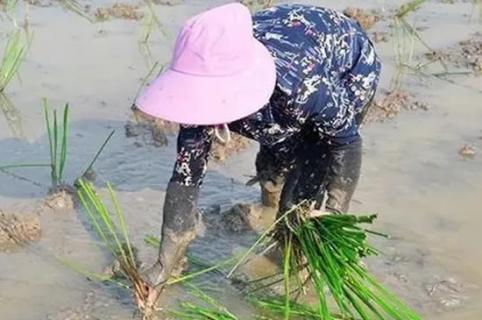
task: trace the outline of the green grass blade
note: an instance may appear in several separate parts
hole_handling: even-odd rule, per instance
[[[53,131],[50,120],[48,101],[46,98],[43,98],[44,112],[44,116],[46,124],[46,127],[49,144],[50,155],[51,177],[53,185],[57,180],[56,178],[55,161],[55,153],[54,142]]]
[[[284,272],[284,281],[285,297],[284,314],[284,318],[285,320],[289,320],[291,312],[290,309],[290,268],[292,248],[292,239],[291,234],[286,241],[285,245],[284,260],[284,264],[283,268]]]
[[[108,143],[114,134],[116,130],[112,130],[104,141],[103,143],[98,150],[89,164],[80,177],[81,177],[85,176],[88,171],[91,170],[98,158],[101,154]]]
[[[69,118],[69,104],[66,104],[64,108],[63,118],[62,137],[60,156],[59,165],[58,181],[62,181],[63,177],[63,174],[66,162],[67,156],[68,141],[69,121],[68,116]]]
[[[124,238],[123,241],[127,246],[128,250],[128,254],[131,262],[135,264],[135,260],[131,245],[130,239],[129,239],[127,227],[125,221],[124,215],[118,201],[112,186],[110,183],[106,183],[110,194],[111,200],[114,205],[114,207],[119,223],[122,234]]]
[[[259,245],[263,242],[279,223],[285,219],[288,215],[295,211],[297,207],[294,207],[275,220],[263,233],[257,240],[246,252],[230,271],[227,276],[229,279],[232,275],[237,269],[252,253],[256,248]],[[303,205],[306,201],[304,201],[297,206],[299,206]]]
[[[53,110],[53,149],[54,153],[53,164],[53,171],[55,172],[54,177],[55,175],[55,180],[53,181],[53,185],[56,186],[59,184],[58,165],[58,153],[57,155],[58,149],[58,127],[57,114],[57,110]]]
[[[0,66],[0,92],[4,91],[6,87],[13,77],[17,74],[24,57],[26,50],[26,44],[24,40],[22,31],[21,29],[17,29],[10,35],[4,50],[3,57]]]
[[[22,168],[26,168],[43,167],[49,167],[52,165],[48,164],[18,164],[14,165],[0,165],[0,170],[13,169]]]

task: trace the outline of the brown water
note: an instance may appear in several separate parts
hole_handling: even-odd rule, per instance
[[[459,86],[435,79],[407,76],[403,86],[429,105],[429,111],[404,112],[394,120],[368,126],[364,130],[365,147],[362,178],[352,208],[354,212],[378,212],[380,216],[377,228],[394,235],[392,240],[376,241],[386,254],[370,262],[375,273],[428,319],[458,319],[477,320],[482,318],[482,255],[481,242],[482,210],[480,204],[482,193],[482,108],[481,103],[482,77],[465,76],[453,77]],[[115,20],[94,24],[73,13],[52,7],[31,7],[29,17],[34,40],[20,73],[21,81],[14,80],[6,92],[20,113],[24,139],[16,138],[6,120],[0,114],[0,163],[44,162],[49,159],[40,98],[48,96],[55,107],[69,101],[72,113],[71,140],[67,172],[68,179],[72,179],[83,169],[98,146],[111,129],[116,129],[116,134],[96,166],[98,182],[111,181],[117,188],[134,241],[141,249],[141,255],[149,261],[155,253],[141,244],[144,234],[158,234],[164,188],[169,178],[174,156],[174,138],[168,147],[160,149],[125,138],[123,127],[130,114],[129,108],[143,77],[151,67],[138,47],[142,26],[142,21]],[[39,243],[10,254],[0,253],[0,319],[131,319],[134,309],[129,296],[115,289],[90,282],[56,261],[53,256],[77,262],[89,270],[100,271],[108,262],[107,256],[99,247],[82,214],[75,212],[50,212],[41,215],[43,235]],[[453,4],[430,2],[414,15],[417,26],[425,27],[421,33],[432,48],[444,48],[468,38],[482,27],[471,2],[457,2]],[[257,202],[258,188],[244,186],[248,175],[253,174],[253,162],[256,149],[254,145],[249,150],[232,158],[224,165],[212,165],[203,188],[200,206],[220,205],[226,207],[239,202]],[[41,186],[0,173],[0,208],[10,212],[28,213],[34,211],[45,196],[50,174],[45,170],[24,169],[16,172],[36,182]],[[174,6],[157,6],[156,10],[167,34],[155,33],[150,43],[154,61],[167,62],[175,33],[183,19],[200,10],[226,1],[187,1]],[[193,245],[191,251],[207,259],[218,260],[252,242],[253,235],[231,235],[209,228]],[[250,309],[226,280],[211,275],[201,280],[205,287],[216,288],[216,295],[244,319],[249,319]],[[383,87],[387,87],[394,72],[394,40],[377,45],[384,61]],[[162,305],[173,307],[177,299],[190,299],[181,288],[172,288]],[[363,7],[380,9],[385,13],[401,1],[363,1]],[[349,5],[361,5],[356,1],[303,1],[342,9]],[[472,144],[479,153],[472,159],[463,160],[457,152],[465,144]],[[4,32],[10,23],[0,20],[0,45],[5,42]],[[377,24],[376,29],[387,30],[388,20]]]

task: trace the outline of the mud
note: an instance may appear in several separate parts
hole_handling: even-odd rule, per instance
[[[482,33],[479,32],[474,34],[471,38],[460,42],[455,46],[450,47],[446,49],[439,50],[426,54],[426,58],[432,61],[441,61],[449,66],[450,69],[440,73],[442,75],[450,75],[453,73],[468,71],[476,75],[482,75]]]
[[[360,8],[352,7],[347,7],[343,12],[345,15],[357,21],[365,30],[369,30],[372,29],[377,22],[381,20],[381,18],[378,12],[370,12],[366,10]]]
[[[210,152],[210,156],[214,161],[223,163],[224,162],[231,157],[247,149],[250,144],[250,140],[240,135],[235,133],[231,133],[231,137],[230,141],[225,144],[223,144],[217,141],[214,142]]]
[[[407,91],[399,90],[394,91],[386,91],[379,93],[374,101],[368,108],[367,112],[364,119],[364,123],[381,122],[395,118],[401,111],[416,111],[414,110],[428,111],[428,106],[426,103],[416,100],[415,96]]]
[[[69,185],[62,185],[50,190],[49,191],[46,198],[43,203],[43,206],[48,209],[59,210],[73,210],[76,204],[76,193],[75,188]]]
[[[468,284],[456,278],[445,270],[438,267],[434,258],[428,250],[420,249],[414,250],[400,243],[400,240],[392,240],[391,243],[396,243],[393,247],[385,248],[383,257],[375,259],[371,259],[368,264],[370,268],[375,270],[376,276],[380,279],[390,288],[396,288],[399,293],[404,300],[422,310],[429,310],[439,314],[463,307],[468,301],[470,296],[480,289],[476,286]],[[404,270],[409,266],[419,269],[420,274],[413,273],[408,275]],[[427,276],[420,275],[430,270],[431,274]],[[415,294],[418,298],[413,298]]]
[[[464,159],[470,159],[474,158],[476,154],[476,150],[474,146],[468,145],[464,145],[459,151],[460,156]]]
[[[139,6],[137,5],[133,5],[125,3],[116,3],[109,7],[103,7],[97,8],[94,14],[97,19],[101,21],[112,19],[140,20],[144,17],[144,13],[140,11]]]
[[[23,246],[27,245],[32,242],[36,242],[40,239],[41,235],[40,221],[37,215],[25,215],[7,214],[0,210],[0,252],[4,251],[8,252]]]
[[[82,298],[80,303],[78,303],[78,306],[71,308],[64,308],[61,310],[55,312],[51,312],[46,318],[48,320],[90,320],[101,319],[102,315],[97,311],[100,308],[108,308],[110,301],[98,296],[95,291],[88,291]]]
[[[126,138],[134,138],[137,147],[147,146],[164,147],[169,145],[170,140],[175,142],[175,136],[179,129],[177,124],[148,116],[134,109],[134,113],[132,118],[128,120],[124,128]],[[214,161],[222,163],[232,156],[246,149],[250,144],[249,139],[235,133],[231,133],[231,138],[229,142],[225,144],[223,144],[215,139],[210,152],[210,156]]]
[[[376,229],[400,237],[374,243],[384,254],[368,262],[370,269],[394,292],[405,300],[428,320],[480,320],[482,315],[481,236],[480,195],[482,191],[481,123],[480,94],[469,88],[480,88],[480,79],[470,67],[471,59],[461,63],[460,68],[447,61],[450,72],[461,72],[452,78],[456,85],[432,77],[421,79],[419,75],[407,74],[397,94],[388,92],[390,81],[396,73],[396,40],[388,34],[390,21],[385,14],[392,14],[404,1],[307,1],[302,3],[326,6],[341,10],[350,7],[360,8],[367,14],[380,14],[380,19],[368,30],[374,40],[378,32],[380,40],[376,45],[384,65],[377,106],[372,115],[379,120],[363,127],[364,155],[361,178],[351,208],[354,213],[380,213]],[[117,132],[96,165],[97,185],[101,191],[105,181],[111,181],[116,188],[134,244],[138,247],[141,260],[147,264],[154,261],[157,250],[145,246],[142,238],[147,234],[159,234],[164,189],[170,177],[175,156],[175,129],[153,135],[150,131],[128,139],[121,133],[131,114],[129,106],[150,66],[137,45],[144,26],[136,20],[118,19],[92,24],[83,17],[63,9],[57,0],[50,7],[30,6],[29,19],[34,36],[20,73],[21,81],[13,80],[7,92],[23,124],[24,138],[18,139],[9,125],[9,119],[0,113],[0,163],[23,163],[27,159],[48,160],[48,147],[40,105],[42,97],[49,97],[57,106],[69,101],[72,107],[71,144],[65,175],[68,181],[73,181],[91,156],[106,133],[115,128]],[[135,308],[131,295],[104,284],[99,285],[49,259],[53,255],[77,262],[88,270],[100,273],[110,257],[101,245],[82,211],[68,210],[67,214],[50,214],[56,211],[43,205],[47,212],[41,215],[42,239],[29,249],[21,249],[12,254],[0,254],[0,318],[21,320],[40,319],[100,319],[107,320],[131,318]],[[218,214],[207,219],[205,235],[194,240],[189,252],[208,261],[221,261],[250,247],[263,229],[272,222],[275,212],[257,209],[252,213],[240,208],[222,218],[236,203],[251,204],[259,202],[258,186],[244,186],[248,176],[253,176],[256,147],[252,143],[245,151],[231,155],[224,166],[211,161],[198,203],[201,208],[219,207]],[[463,56],[461,41],[472,39],[480,27],[480,21],[474,18],[472,2],[459,1],[450,5],[427,0],[422,7],[407,18],[436,52],[453,48],[459,56]],[[8,213],[37,212],[39,203],[43,203],[51,179],[45,170],[22,169],[6,174],[0,173],[0,204]],[[152,33],[149,43],[153,56],[162,65],[169,61],[176,32],[186,17],[228,0],[197,1],[186,0],[154,8],[169,37],[157,32]],[[216,288],[216,297],[241,319],[251,319],[255,310],[243,300],[243,295],[218,273],[209,273],[196,280],[202,288]],[[255,258],[242,269],[251,279],[272,273],[278,266],[265,256]],[[178,302],[193,299],[183,287],[173,286],[163,298],[162,306],[173,309]],[[103,0],[95,1],[78,1],[89,6],[89,16],[98,7],[111,8],[116,1]],[[458,152],[465,144],[475,149],[475,157],[464,159]],[[423,57],[427,49],[415,44],[414,57]],[[147,10],[141,2],[121,1],[140,8],[139,12]],[[0,18],[0,28],[11,28],[9,20]],[[423,104],[416,105],[419,100],[431,108],[425,113]],[[57,50],[51,44],[53,39],[63,50]],[[23,12],[19,12],[18,19],[22,23]]]

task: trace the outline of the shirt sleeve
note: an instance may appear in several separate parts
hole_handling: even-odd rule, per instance
[[[212,126],[189,126],[181,125],[177,141],[177,156],[171,180],[171,182],[176,182],[185,186],[200,186],[207,170],[207,166],[209,154],[213,139],[214,129]]]

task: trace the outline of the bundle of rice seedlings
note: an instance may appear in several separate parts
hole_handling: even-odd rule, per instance
[[[5,48],[2,60],[0,66],[0,92],[3,92],[9,83],[12,79],[17,73],[19,69],[25,54],[27,47],[27,42],[26,42],[21,29],[17,29],[10,34],[10,35]]]
[[[111,203],[113,210],[109,209],[107,205],[96,192],[92,184],[79,178],[78,183],[79,188],[77,192],[80,200],[88,215],[96,232],[112,255],[119,263],[121,271],[130,284],[130,287],[133,291],[137,299],[142,302],[139,306],[145,314],[150,314],[153,310],[154,306],[147,299],[148,292],[144,282],[140,275],[133,251],[133,247],[129,238],[127,227],[124,216],[114,191],[110,183],[107,184]]]
[[[277,317],[282,316],[286,319],[296,318],[298,319],[315,320],[319,320],[320,318],[319,314],[316,308],[312,307],[312,306],[293,301],[290,301],[289,309],[286,308],[286,303],[284,298],[280,297],[253,297],[249,299],[253,304],[263,310],[267,311],[269,314]],[[333,314],[332,317],[337,320],[350,320],[350,318],[346,318],[339,315]],[[272,318],[267,315],[264,315],[257,318],[260,319],[267,320]]]
[[[377,255],[378,251],[367,243],[368,234],[383,235],[365,228],[364,225],[372,224],[377,215],[368,215],[362,216],[326,214],[313,216],[310,207],[305,203],[292,209],[276,221],[275,231],[270,237],[284,248],[283,278],[285,290],[285,298],[283,311],[287,320],[291,313],[291,289],[290,281],[292,275],[305,276],[297,279],[298,286],[305,287],[309,282],[313,287],[318,297],[318,319],[328,320],[337,318],[333,314],[339,314],[343,319],[384,320],[390,319],[399,320],[417,320],[422,318],[407,306],[375,279],[361,262],[363,258],[372,255]],[[270,236],[264,234],[265,240],[258,240],[257,244],[265,242]]]
[[[381,319],[410,320],[422,319],[375,279],[361,262],[362,258],[372,255],[377,255],[378,251],[367,243],[367,234],[383,235],[365,228],[363,225],[370,224],[376,219],[376,215],[361,216],[328,214],[315,217],[310,216],[311,210],[306,206],[301,206],[286,218],[283,224],[279,225],[275,236],[283,239],[285,250],[285,278],[289,277],[289,271],[305,269],[311,282],[316,290],[319,302],[319,319],[334,319],[330,307],[330,300],[334,301],[337,306],[337,313],[346,318],[359,318],[365,320]],[[289,307],[289,288],[286,284],[286,307]],[[330,296],[326,294],[326,289],[330,291]]]

